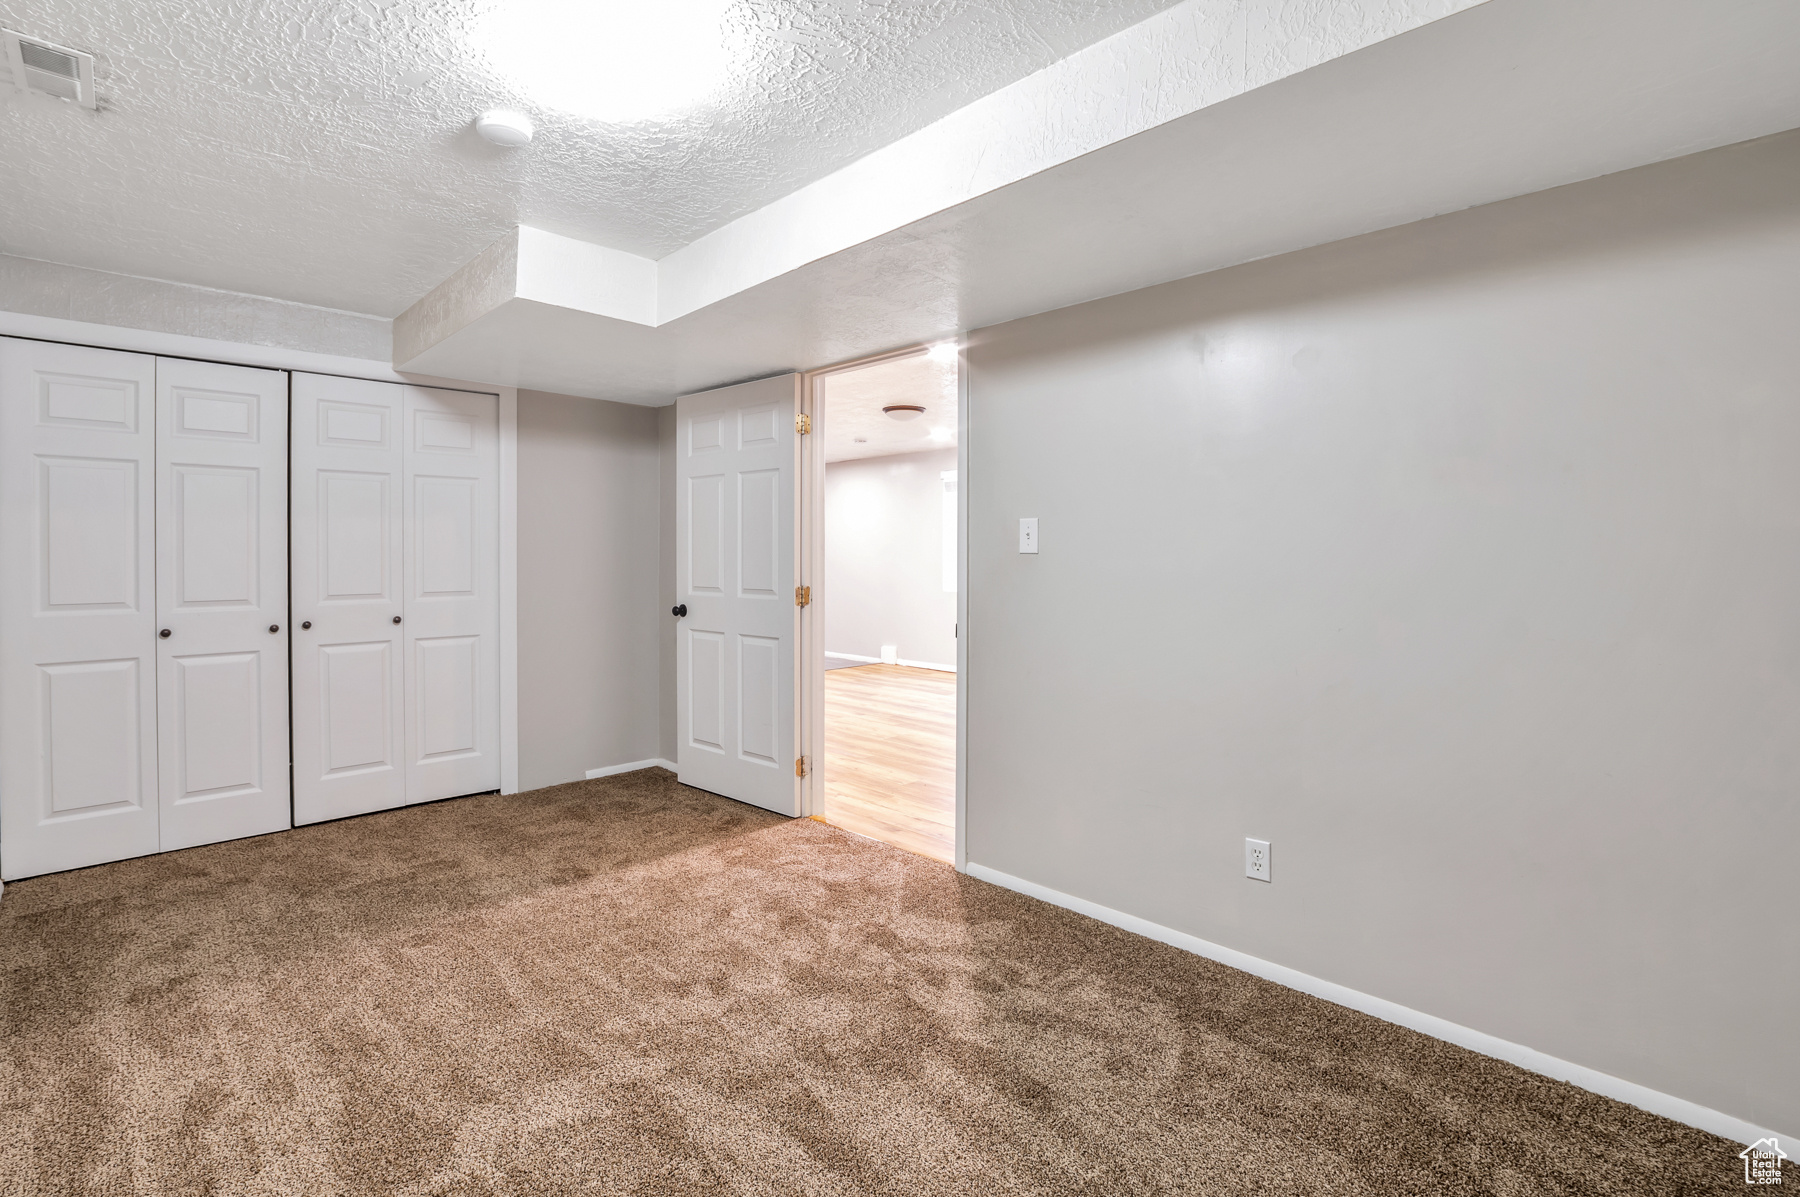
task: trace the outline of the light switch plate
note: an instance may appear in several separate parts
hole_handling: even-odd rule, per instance
[[[1019,554],[1038,554],[1038,519],[1034,517],[1020,518],[1019,527]]]
[[[1247,878],[1271,883],[1271,847],[1269,842],[1246,837],[1245,842],[1245,874]]]

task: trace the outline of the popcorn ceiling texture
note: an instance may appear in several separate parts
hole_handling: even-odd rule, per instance
[[[751,53],[716,101],[667,123],[609,126],[542,109],[501,83],[469,40],[484,0],[232,0],[200,9],[151,0],[87,6],[72,0],[15,0],[4,19],[9,27],[96,54],[99,112],[0,90],[0,144],[9,165],[0,175],[0,252],[382,316],[397,314],[519,222],[656,258],[984,95],[1170,6],[1171,0],[737,0],[726,21],[749,41]],[[524,107],[539,122],[538,140],[524,153],[492,148],[473,133],[473,117],[496,105]]]

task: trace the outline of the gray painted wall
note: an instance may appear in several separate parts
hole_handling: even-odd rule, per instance
[[[957,593],[942,589],[943,471],[957,469],[957,451],[953,448],[831,463],[825,468],[825,584],[822,597],[826,621],[826,651],[876,658],[883,644],[897,645],[899,658],[954,667]]]
[[[971,337],[970,584],[967,844],[970,860],[1790,1133],[1800,1130],[1800,962],[1793,846],[1800,836],[1800,134],[1787,134],[1003,325]],[[1243,837],[1272,840],[1273,884],[1243,878]],[[1020,516],[1041,518],[1041,555],[1015,552]]]
[[[664,536],[660,498],[661,460],[657,409],[522,390],[518,403],[518,509],[520,786],[527,789],[579,779],[590,769],[661,756],[660,573]]]
[[[677,622],[667,614],[676,603],[676,522],[677,500],[676,410],[673,404],[657,409],[660,458],[660,517],[662,532],[659,583],[660,590],[659,609],[662,619],[659,638],[661,703],[659,709],[661,759],[673,763],[677,758]]]

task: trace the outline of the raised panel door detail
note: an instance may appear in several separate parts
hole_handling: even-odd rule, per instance
[[[473,452],[475,436],[474,420],[470,417],[452,413],[420,412],[416,416],[415,435],[415,449],[425,452]]]
[[[211,392],[178,387],[171,390],[175,406],[173,427],[177,436],[255,442],[259,439],[259,414],[261,399],[260,395]]]
[[[260,556],[258,551],[259,497],[259,471],[248,468],[176,466],[174,470],[175,529],[176,599],[179,609],[257,605]]]
[[[776,593],[775,579],[780,563],[780,546],[777,540],[780,517],[780,472],[772,469],[739,473],[738,532],[739,594],[746,597],[774,597]]]
[[[418,477],[415,481],[415,526],[417,538],[419,592],[421,597],[463,596],[473,594],[478,533],[476,526],[476,480],[464,478]]]
[[[430,760],[477,751],[477,711],[479,704],[480,671],[477,654],[478,636],[419,639],[415,647],[416,682],[415,699],[418,716],[418,741],[421,760]]]
[[[177,803],[228,797],[262,788],[261,733],[262,728],[260,654],[253,651],[177,657],[172,661],[178,672],[176,690],[178,730],[180,791]]]
[[[86,377],[38,372],[38,422],[43,425],[62,425],[110,431],[136,432],[139,392],[137,384],[128,380]]]
[[[134,610],[138,593],[138,467],[135,461],[86,458],[39,457],[40,601],[44,611],[103,610]]]
[[[778,721],[780,641],[774,638],[741,634],[738,638],[739,655],[738,670],[739,687],[738,704],[740,726],[739,749],[743,759],[771,765],[776,763],[778,752],[776,742]]]
[[[142,805],[139,706],[140,680],[137,660],[125,659],[51,664],[40,667],[40,722],[45,777],[46,819],[111,808]]]
[[[0,872],[8,881],[156,852],[160,834],[157,731],[157,485],[156,362],[151,356],[0,336],[0,598]]]
[[[694,746],[723,752],[724,676],[724,637],[720,633],[689,630],[689,657],[690,741]]]
[[[388,641],[324,645],[319,651],[320,687],[325,744],[323,758],[325,776],[395,767],[395,755],[389,734],[393,697],[390,689],[392,646]]]
[[[677,772],[683,783],[792,816],[804,791],[792,765],[801,748],[795,733],[794,639],[806,616],[793,602],[798,525],[794,504],[801,377],[789,374],[676,398],[675,430],[684,445],[707,449],[678,455],[676,585],[688,613],[677,623]]]
[[[499,670],[499,396],[302,374],[294,378],[296,427],[307,431],[295,450],[296,661],[295,817],[302,824],[493,789],[502,782]]]
[[[690,456],[723,448],[723,419],[720,415],[692,420],[689,427],[689,450]]]
[[[318,405],[318,443],[323,446],[337,446],[363,448],[385,448],[388,443],[389,410],[385,407],[338,401],[321,401]]]
[[[739,414],[740,448],[750,448],[775,444],[777,412],[773,406],[743,410]]]
[[[689,478],[689,592],[714,594],[723,592],[724,477],[719,475]]]
[[[319,510],[317,535],[320,557],[321,601],[371,600],[389,597],[390,476],[367,473],[319,471],[317,483]]]

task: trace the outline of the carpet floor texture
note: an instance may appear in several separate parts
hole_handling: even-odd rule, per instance
[[[863,1194],[907,1196],[1020,1194],[1689,1194],[1742,1191],[1737,1145],[1014,894],[809,820],[790,821],[684,786],[658,769],[516,795],[456,800],[7,885],[0,911],[0,1194],[95,1194]]]

